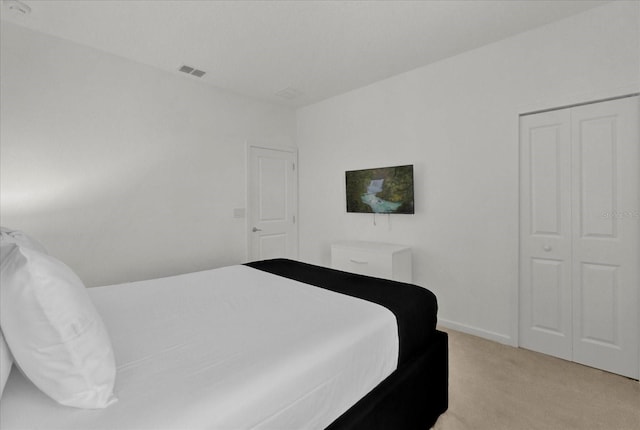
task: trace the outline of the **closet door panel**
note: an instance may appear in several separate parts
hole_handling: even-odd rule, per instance
[[[581,238],[615,238],[617,234],[616,223],[613,217],[605,215],[615,213],[618,190],[616,177],[617,165],[616,116],[610,116],[596,117],[592,119],[586,119],[576,114],[577,125],[575,129],[576,134],[577,174],[576,180],[579,203],[578,209],[580,216],[579,221]]]
[[[520,208],[521,217],[520,238],[520,306],[519,337],[521,346],[566,359],[571,359],[572,326],[571,307],[571,215],[569,206],[571,187],[570,117],[568,111],[554,111],[521,118],[521,155]]]
[[[620,99],[572,108],[572,151],[573,157],[572,206],[574,231],[573,244],[573,319],[574,323],[573,360],[585,364],[638,379],[640,323],[638,319],[640,278],[639,274],[640,236],[639,171],[638,97]]]
[[[579,323],[581,335],[581,341],[591,343],[599,346],[616,348],[620,338],[618,317],[619,313],[619,267],[611,265],[585,263],[581,265],[581,296],[580,307],[577,311],[581,316]]]

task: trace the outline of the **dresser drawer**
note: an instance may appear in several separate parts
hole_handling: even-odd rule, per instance
[[[334,243],[331,248],[331,267],[335,269],[370,276],[406,282],[412,282],[411,251],[409,247],[398,245],[370,242],[346,241]]]
[[[332,267],[341,270],[366,275],[391,279],[392,275],[392,262],[388,255],[364,250],[341,248],[336,248],[332,250]]]

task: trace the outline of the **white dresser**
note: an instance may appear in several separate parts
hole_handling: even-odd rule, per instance
[[[386,243],[355,241],[341,241],[331,245],[331,265],[334,269],[371,276],[410,283],[412,282],[412,261],[411,248],[406,246]]]

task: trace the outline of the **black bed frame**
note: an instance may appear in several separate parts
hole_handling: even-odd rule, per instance
[[[400,429],[404,430],[417,429],[426,430],[432,428],[439,416],[448,409],[448,337],[445,332],[437,331],[433,337],[433,341],[423,353],[396,370],[373,390],[332,423],[326,430],[383,430]]]

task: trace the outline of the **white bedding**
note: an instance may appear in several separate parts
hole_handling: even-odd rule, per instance
[[[102,429],[125,430],[162,429],[321,429],[328,425],[396,369],[398,354],[398,337],[395,315],[380,305],[283,278],[245,266],[233,266],[172,277],[90,289],[90,294],[107,327],[115,351],[117,366],[115,393],[119,401],[105,409],[89,410],[61,406],[40,392],[13,367],[0,404],[0,426],[2,430],[25,429]]]

